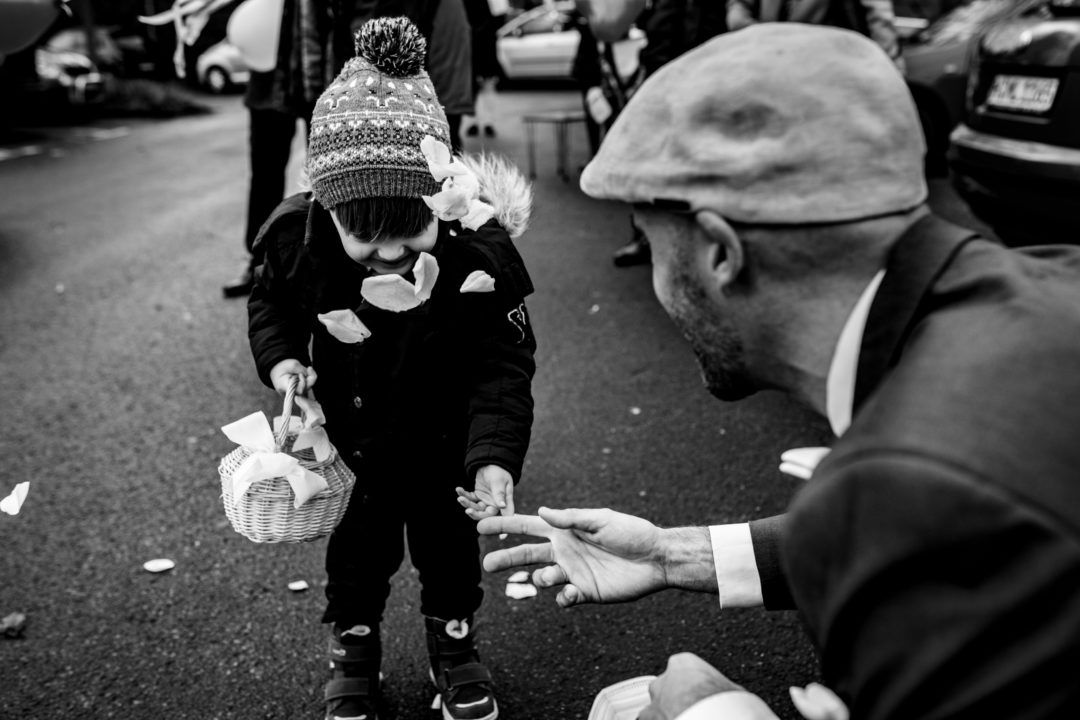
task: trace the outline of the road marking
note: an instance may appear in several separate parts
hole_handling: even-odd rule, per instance
[[[18,147],[4,149],[0,147],[0,162],[17,158],[31,156],[41,154],[46,149],[40,145],[26,145]]]

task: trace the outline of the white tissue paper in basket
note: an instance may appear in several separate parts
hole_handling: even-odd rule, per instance
[[[640,711],[650,704],[649,686],[656,677],[655,675],[646,675],[625,680],[602,689],[595,698],[588,720],[636,720]]]
[[[283,476],[289,483],[295,496],[294,507],[299,508],[312,497],[328,489],[327,481],[321,476],[304,468],[296,457],[277,451],[273,430],[261,410],[221,428],[224,434],[235,443],[245,447],[252,452],[241,464],[233,475],[233,502],[237,503],[256,481]],[[297,401],[305,411],[306,419],[301,425],[299,418],[290,418],[290,425],[294,425],[299,435],[293,445],[294,451],[312,447],[318,461],[326,460],[330,453],[330,444],[322,427],[323,417],[321,409],[312,400],[310,407],[298,397]]]

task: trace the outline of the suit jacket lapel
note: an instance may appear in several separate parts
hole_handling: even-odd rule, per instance
[[[853,404],[853,416],[900,358],[904,344],[916,324],[926,312],[925,302],[934,283],[964,244],[979,235],[931,215],[918,221],[902,235],[890,252],[886,265],[886,273],[869,311],[860,349]]]

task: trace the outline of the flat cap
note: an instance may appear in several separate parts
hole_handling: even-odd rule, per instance
[[[911,209],[926,200],[927,189],[923,174],[925,144],[917,112],[906,83],[889,57],[871,40],[850,31],[796,23],[767,23],[719,36],[664,66],[644,83],[621,113],[581,177],[581,189],[590,196],[636,203],[675,202],[693,211],[710,209],[735,222],[779,224],[825,223],[857,220]]]

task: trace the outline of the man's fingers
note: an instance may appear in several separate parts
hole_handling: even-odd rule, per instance
[[[568,577],[564,570],[557,564],[535,570],[532,577],[534,585],[543,588],[548,588],[564,584],[568,582]]]
[[[489,572],[494,572],[519,566],[549,563],[553,560],[551,543],[537,543],[535,544],[525,544],[494,551],[485,556],[483,562],[484,569]],[[480,522],[481,525],[489,519],[485,519]]]
[[[604,517],[609,511],[593,509],[553,509],[541,507],[538,512],[540,517],[553,527],[563,529],[571,529],[589,532],[595,532],[602,528],[606,521]]]
[[[585,602],[584,596],[578,588],[571,584],[566,584],[556,597],[556,601],[559,606],[565,608],[570,607]]]
[[[479,524],[477,529],[480,534],[491,535],[505,533],[523,535],[530,535],[538,537],[550,537],[552,533],[551,527],[539,517],[531,515],[522,515],[516,514],[512,516],[498,516]]]

